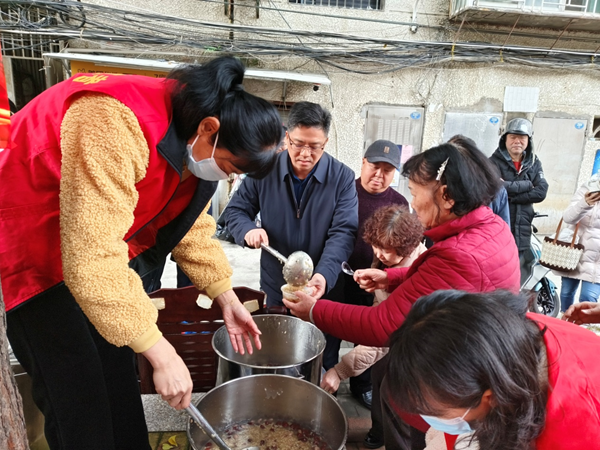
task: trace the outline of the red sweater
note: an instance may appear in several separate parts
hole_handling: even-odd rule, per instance
[[[320,299],[313,308],[313,319],[318,328],[341,339],[368,346],[385,346],[389,337],[403,322],[413,303],[421,297],[438,290],[455,289],[473,292],[485,292],[504,288],[518,293],[520,285],[520,274],[518,254],[514,239],[508,226],[485,205],[463,216],[424,233],[436,243],[418,258],[409,269],[387,269],[390,286],[399,285],[386,301],[375,307],[354,306]]]
[[[547,350],[548,366],[549,395],[547,405],[546,427],[535,442],[535,450],[590,450],[600,447],[600,359],[600,337],[585,329],[569,323],[541,315],[531,313],[527,316],[547,328],[544,338]],[[456,436],[447,436],[448,450],[453,450]]]

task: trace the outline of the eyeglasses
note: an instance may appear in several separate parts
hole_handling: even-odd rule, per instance
[[[306,149],[312,154],[316,154],[320,152],[324,149],[325,143],[320,145],[311,145],[303,144],[305,145],[298,144],[293,141],[289,135],[288,136],[289,142],[292,149],[301,153],[304,149]]]

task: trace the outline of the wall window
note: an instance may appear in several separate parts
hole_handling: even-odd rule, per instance
[[[470,138],[474,140],[481,151],[489,158],[498,146],[500,134],[500,128],[502,121],[502,113],[476,113],[448,112],[445,117],[445,121],[443,135],[443,141],[445,142],[455,135],[460,134]]]
[[[596,116],[593,121],[592,132],[592,138],[595,140],[600,140],[600,116]]]
[[[289,3],[310,5],[335,7],[355,9],[374,10],[379,10],[383,9],[383,0],[289,0]]]

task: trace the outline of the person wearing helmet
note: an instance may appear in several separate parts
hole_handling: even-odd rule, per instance
[[[532,138],[532,123],[526,119],[517,118],[508,122],[505,133],[500,137],[499,146],[489,159],[499,168],[499,170],[509,197],[510,226],[518,248],[521,268],[521,284],[525,279],[528,272],[526,269],[530,254],[531,226],[534,214],[533,204],[542,202],[546,197],[548,189],[548,184],[544,177],[543,170],[541,162],[534,153]]]

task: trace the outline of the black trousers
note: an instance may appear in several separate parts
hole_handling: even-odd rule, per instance
[[[116,347],[105,340],[88,320],[65,285],[61,284],[7,313],[7,334],[15,356],[32,379],[32,394],[35,402],[45,416],[45,435],[51,450],[150,450],[148,436],[135,365],[135,354],[129,347]]]
[[[373,302],[373,295],[361,289],[351,276],[342,273],[341,272],[335,285],[325,298],[342,303],[366,306],[372,306]],[[323,355],[323,366],[327,371],[339,362],[339,352],[342,340],[332,335],[325,333],[326,343],[325,349]],[[369,368],[361,374],[355,377],[349,378],[350,389],[353,394],[358,395],[372,390],[371,381],[371,369]]]
[[[370,431],[373,436],[384,440],[385,450],[423,450],[425,447],[425,434],[404,422],[395,412],[389,401],[393,388],[389,380],[386,375],[389,356],[387,355],[372,367],[373,398],[371,412],[372,426]]]

